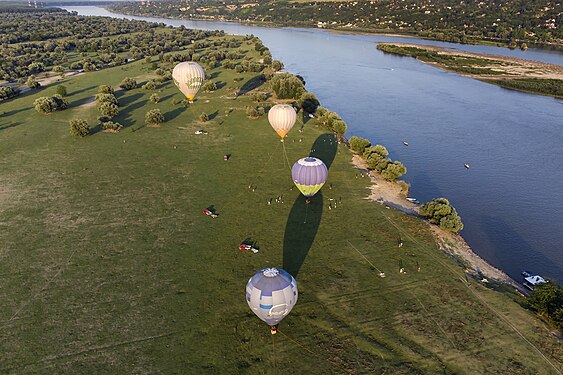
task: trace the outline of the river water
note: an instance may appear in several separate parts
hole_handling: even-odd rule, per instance
[[[522,269],[563,280],[563,134],[563,100],[512,91],[434,68],[413,59],[384,54],[374,48],[377,42],[407,42],[436,45],[465,51],[503,55],[563,65],[563,53],[536,49],[524,51],[488,46],[464,45],[410,38],[386,36],[335,34],[324,30],[289,28],[267,28],[241,25],[236,23],[165,19],[116,15],[96,6],[65,7],[80,14],[140,19],[196,29],[213,30],[219,29],[231,34],[258,36],[271,51],[274,58],[283,61],[287,70],[305,77],[308,90],[314,92],[324,106],[339,113],[349,126],[348,136],[357,135],[386,146],[392,159],[403,161],[409,170],[404,179],[411,184],[411,195],[423,201],[442,196],[448,198],[460,213],[465,225],[462,235],[477,254],[518,280]],[[466,162],[471,169],[463,168]]]

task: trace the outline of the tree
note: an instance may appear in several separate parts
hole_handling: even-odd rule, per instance
[[[396,161],[392,163],[388,163],[386,167],[381,171],[381,176],[387,180],[391,181],[395,181],[396,180],[407,172],[407,170],[405,166],[400,162]]]
[[[105,117],[110,118],[114,117],[118,113],[119,109],[117,105],[113,103],[109,102],[101,102],[98,107],[98,109],[101,115]]]
[[[89,126],[87,121],[83,119],[74,119],[69,121],[69,129],[70,135],[74,136],[83,137],[87,136],[90,132]]]
[[[420,206],[419,214],[428,217],[430,222],[440,225],[444,229],[454,232],[457,232],[463,229],[463,224],[455,209],[446,198],[436,198],[431,201]]]
[[[64,85],[58,85],[56,91],[57,94],[63,97],[64,97],[68,95],[66,86]]]
[[[106,121],[108,122],[102,122],[101,125],[103,130],[107,132],[119,132],[123,127],[122,125],[116,122]]]
[[[349,141],[350,147],[352,151],[363,154],[366,148],[371,146],[371,144],[369,140],[355,136],[352,136]]]
[[[200,88],[205,92],[212,92],[217,90],[217,86],[215,82],[207,82]]]
[[[41,86],[39,82],[37,82],[35,75],[30,75],[32,76],[29,76],[26,82],[26,85],[31,89],[35,89]]]
[[[551,280],[550,282],[545,283],[535,286],[532,295],[527,301],[530,307],[540,314],[549,318],[554,322],[558,329],[563,329],[563,287],[559,286],[555,280]]]
[[[62,110],[66,109],[70,106],[68,101],[61,95],[59,94],[55,94],[52,98],[55,102],[57,106],[57,110]]]
[[[159,95],[155,93],[150,96],[149,100],[154,103],[159,103],[161,99]]]
[[[103,103],[111,103],[116,105],[117,106],[119,105],[118,101],[115,95],[113,94],[112,94],[101,93],[96,95],[96,100],[98,103],[98,105],[101,105]]]
[[[301,96],[299,100],[299,104],[303,109],[305,111],[309,113],[315,113],[320,104],[320,103],[316,96],[312,93],[308,92],[304,92]]]
[[[149,111],[148,111],[145,116],[145,120],[146,124],[150,126],[157,127],[161,125],[165,120],[163,115],[160,109],[153,109]]]
[[[36,99],[35,100],[33,104],[36,111],[40,113],[47,114],[54,112],[57,110],[57,102],[51,97],[40,97]]]
[[[61,74],[59,73],[64,73],[64,67],[63,67],[59,65],[55,66],[54,66],[52,70],[53,70],[53,72],[57,73]]]
[[[0,100],[5,100],[16,96],[19,95],[20,91],[19,89],[14,87],[8,86],[4,86],[0,87]]]
[[[277,60],[274,60],[271,65],[273,70],[275,71],[279,71],[283,69],[284,69],[284,65],[281,61]]]
[[[132,78],[127,77],[122,80],[119,86],[121,88],[124,90],[131,90],[135,88],[136,88],[137,84],[136,80]]]
[[[274,75],[270,81],[270,86],[276,95],[280,99],[299,99],[303,94],[306,91],[301,80],[295,76],[289,73],[282,73]]]
[[[98,93],[105,94],[115,94],[115,93],[114,89],[110,86],[106,85],[100,85],[98,89]]]

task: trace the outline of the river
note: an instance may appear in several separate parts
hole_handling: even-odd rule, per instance
[[[196,29],[213,30],[220,29],[232,34],[258,36],[271,51],[274,58],[283,61],[287,70],[305,77],[308,90],[314,92],[324,106],[339,113],[349,126],[348,136],[357,135],[386,146],[392,159],[402,161],[409,169],[404,179],[411,184],[411,195],[423,201],[446,196],[458,210],[465,225],[462,235],[476,253],[517,280],[521,280],[520,271],[525,270],[563,280],[563,145],[563,100],[512,91],[431,67],[413,59],[384,54],[374,48],[377,42],[407,42],[437,45],[471,52],[497,54],[563,65],[563,53],[536,49],[523,51],[491,46],[466,45],[390,36],[335,34],[325,30],[290,28],[269,28],[241,25],[237,23],[136,17],[113,14],[102,8],[90,6],[64,8],[80,14],[140,19]],[[466,162],[471,169],[463,168]]]

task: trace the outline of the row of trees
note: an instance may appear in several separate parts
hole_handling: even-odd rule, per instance
[[[390,181],[395,181],[407,172],[406,168],[400,161],[394,161],[388,157],[389,153],[387,149],[384,146],[380,145],[371,146],[371,142],[366,139],[354,136],[350,138],[349,144],[351,149],[355,152],[362,155],[366,161],[369,169],[374,170],[380,173],[382,177]]]

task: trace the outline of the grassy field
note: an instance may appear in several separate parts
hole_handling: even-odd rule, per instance
[[[98,113],[91,101],[101,83],[116,86],[127,75],[141,82],[153,77],[148,64],[140,62],[66,79],[71,109],[45,116],[31,109],[34,98],[55,93],[56,83],[0,104],[0,340],[0,373],[274,374],[288,371],[296,374],[373,373],[399,374],[438,373],[556,374],[561,372],[561,345],[545,325],[507,296],[467,279],[462,269],[437,249],[426,223],[366,200],[369,181],[351,167],[351,152],[313,122],[298,121],[283,147],[264,117],[250,121],[244,112],[251,99],[232,95],[242,83],[234,81],[235,76],[250,81],[257,73],[238,74],[218,68],[207,72],[211,80],[225,85],[214,93],[203,93],[189,109],[172,103],[183,98],[170,81],[157,89],[163,102],[154,105],[148,99],[153,92],[140,89],[116,93],[122,106],[116,119],[126,127],[118,134],[97,132],[81,140],[68,135],[68,120],[79,116],[95,126]],[[255,271],[268,266],[281,266],[296,276],[300,293],[298,304],[280,326],[280,333],[272,337],[267,326],[252,314],[245,301],[245,284]],[[292,183],[288,164],[310,154],[321,157],[330,168],[328,182],[308,209]],[[168,120],[159,128],[144,127],[144,115],[151,108],[160,108]],[[254,254],[237,250],[244,239],[256,240],[261,252]],[[216,220],[202,214],[202,209],[212,206],[220,214]],[[213,119],[201,125],[196,118],[205,110]],[[283,195],[283,203],[266,204],[270,199]],[[209,130],[209,135],[193,135],[198,128]],[[328,209],[328,204],[341,201],[335,209]],[[397,248],[398,237],[405,245]]]

